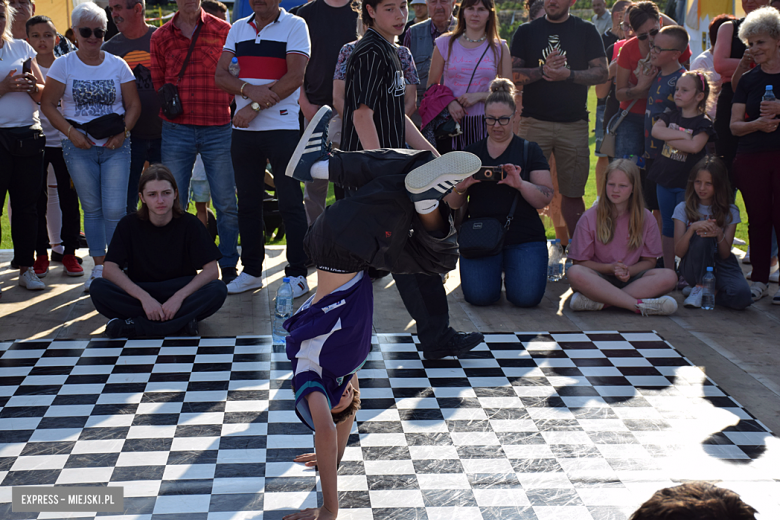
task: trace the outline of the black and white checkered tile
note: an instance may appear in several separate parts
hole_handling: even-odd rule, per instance
[[[519,520],[623,520],[655,490],[687,480],[705,479],[736,490],[760,510],[762,519],[780,518],[780,444],[760,422],[654,332],[622,333],[613,332],[489,334],[485,343],[461,360],[423,361],[412,334],[379,335],[360,375],[363,403],[339,472],[340,519]],[[295,418],[290,383],[291,368],[282,349],[273,347],[268,336],[206,339],[54,341],[42,340],[0,343],[0,518],[95,518],[93,513],[12,513],[10,487],[24,485],[108,485],[124,487],[125,514],[111,518],[158,520],[278,519],[292,510],[317,505],[319,484],[315,472],[291,461],[297,454],[313,450],[313,435]]]

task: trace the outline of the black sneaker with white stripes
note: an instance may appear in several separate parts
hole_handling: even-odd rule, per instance
[[[328,129],[333,110],[326,105],[320,108],[306,128],[289,161],[286,170],[285,175],[304,182],[312,182],[311,167],[316,162],[329,159],[330,147],[328,139]]]
[[[481,161],[475,154],[459,151],[448,153],[429,162],[413,170],[406,176],[405,181],[406,188],[413,202],[424,200],[440,200],[447,194],[461,181],[477,172],[481,166]]]

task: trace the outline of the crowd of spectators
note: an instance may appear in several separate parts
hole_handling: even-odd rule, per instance
[[[20,286],[42,291],[51,260],[61,262],[68,276],[85,274],[78,256],[80,209],[93,266],[84,289],[103,276],[107,254],[121,219],[137,219],[141,175],[149,165],[162,164],[171,174],[179,208],[194,202],[201,222],[208,224],[208,201],[215,207],[219,272],[229,294],[262,289],[267,190],[273,190],[287,242],[285,275],[291,278],[296,299],[309,292],[304,236],[326,209],[328,178],[305,183],[284,175],[302,133],[325,104],[336,109],[327,129],[331,147],[347,151],[407,147],[442,154],[461,149],[475,154],[485,165],[503,168],[499,184],[471,177],[459,183],[435,210],[459,223],[488,217],[509,223],[500,253],[460,259],[460,274],[465,300],[477,306],[498,302],[504,286],[507,300],[520,307],[539,305],[546,287],[547,241],[539,212],[548,211],[574,265],[569,274],[574,310],[594,310],[610,304],[646,314],[669,314],[677,309],[667,292],[687,286],[685,305],[700,307],[702,269],[709,263],[729,281],[736,272],[728,250],[740,217],[732,209],[735,190],[742,191],[750,223],[750,301],[745,299],[745,284],[729,285],[718,302],[739,309],[768,294],[768,283],[777,279],[776,229],[780,229],[779,102],[761,100],[768,86],[780,87],[780,14],[764,0],[743,1],[746,19],[723,14],[710,21],[710,49],[693,58],[686,31],[649,1],[594,2],[589,22],[570,14],[571,3],[554,0],[528,1],[529,22],[519,26],[509,43],[501,38],[494,0],[413,0],[411,20],[405,0],[315,0],[287,12],[276,2],[249,2],[255,13],[230,25],[227,7],[216,0],[178,1],[178,12],[158,29],[145,23],[145,0],[109,0],[107,11],[87,1],[72,11],[73,43],[46,16],[35,16],[34,0],[1,0],[3,45],[0,49],[0,187],[12,202],[11,231]],[[392,273],[406,308],[415,321],[425,351],[466,352],[481,341],[481,334],[453,331],[441,275]],[[587,211],[583,200],[590,167],[588,140],[594,115],[597,141],[597,207]],[[589,87],[595,86],[599,104],[595,115],[587,112]],[[614,138],[614,150],[600,150],[604,135]],[[349,189],[335,185],[336,199],[350,197]],[[118,33],[107,40],[110,21]],[[240,235],[242,270],[237,272]],[[372,279],[388,273],[371,270]]]

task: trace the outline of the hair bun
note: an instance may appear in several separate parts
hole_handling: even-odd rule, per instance
[[[502,93],[504,92],[513,95],[515,90],[514,85],[510,79],[504,78],[497,78],[491,82],[489,89],[491,93]]]

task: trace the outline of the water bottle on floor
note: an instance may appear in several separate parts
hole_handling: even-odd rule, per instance
[[[274,345],[286,345],[286,338],[289,334],[283,327],[284,322],[293,315],[293,291],[289,277],[284,277],[282,285],[279,288],[275,300],[275,309],[272,333]]]
[[[704,277],[702,282],[703,288],[701,308],[707,310],[713,310],[715,306],[715,290],[716,292],[715,276],[713,271],[713,267],[707,267],[707,272]]]
[[[775,101],[776,99],[775,95],[773,91],[773,86],[768,84],[765,88],[765,93],[762,98],[762,101]]]
[[[230,64],[228,66],[228,70],[230,74],[237,78],[239,77],[240,72],[240,68],[237,57],[233,57],[231,60]]]

